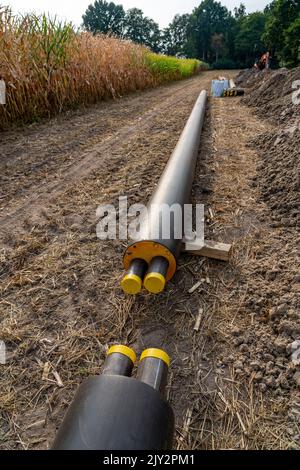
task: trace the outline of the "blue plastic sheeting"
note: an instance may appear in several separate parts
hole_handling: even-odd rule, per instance
[[[216,97],[222,97],[225,90],[229,89],[230,87],[229,80],[213,80],[212,83],[211,91],[213,96]]]

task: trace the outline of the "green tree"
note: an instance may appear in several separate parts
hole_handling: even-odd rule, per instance
[[[285,45],[282,51],[282,56],[285,61],[287,66],[292,67],[296,67],[300,62],[300,12],[296,19],[285,32],[284,37],[285,35]]]
[[[212,37],[211,41],[211,45],[212,49],[215,51],[216,57],[215,59],[217,63],[219,59],[221,53],[224,48],[224,38],[223,34],[221,34],[215,33]]]
[[[242,2],[239,7],[235,7],[234,10],[234,16],[236,20],[240,20],[244,18],[246,15],[246,8],[244,4]]]
[[[226,7],[222,6],[221,3],[214,0],[203,0],[199,6],[195,9],[194,9],[191,21],[193,28],[196,41],[195,41],[197,49],[197,57],[203,59],[201,60],[212,62],[215,56],[215,53],[212,48],[212,37],[216,34],[223,34],[226,43],[228,40],[234,19],[233,19],[231,14]]]
[[[254,65],[256,59],[260,57],[265,51],[266,47],[262,39],[262,36],[265,28],[266,20],[265,13],[255,12],[244,17],[240,22],[239,31],[235,39],[235,49],[236,59],[247,66],[251,66]]]
[[[181,15],[177,14],[167,28],[163,30],[162,35],[162,48],[163,52],[169,55],[182,56],[186,55],[186,48],[188,40],[188,31],[190,19],[190,15],[188,14]]]
[[[83,17],[83,24],[86,30],[91,32],[95,34],[98,33],[102,33],[107,34],[111,33],[116,35],[121,36],[123,32],[123,25],[125,16],[125,12],[122,5],[117,5],[112,2],[108,2],[104,0],[96,0],[94,4],[89,5]]]
[[[267,21],[264,34],[263,39],[269,49],[272,53],[277,55],[279,59],[283,62],[289,61],[288,49],[286,48],[287,34],[288,30],[297,18],[300,12],[300,4],[299,0],[274,0],[265,11],[267,15]]]
[[[136,8],[132,8],[126,12],[124,23],[124,37],[131,40],[136,43],[143,44],[150,48],[155,52],[159,52],[160,48],[160,30],[158,24],[151,19],[147,17],[143,14],[142,10]]]

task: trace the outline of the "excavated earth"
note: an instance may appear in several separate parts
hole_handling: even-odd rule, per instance
[[[291,71],[281,69],[277,71],[254,72],[250,71],[239,74],[238,83],[247,87],[249,91],[243,102],[249,106],[254,107],[256,113],[263,118],[266,118],[275,125],[275,131],[260,135],[252,140],[252,144],[257,148],[261,155],[259,184],[261,189],[263,199],[267,202],[273,213],[274,221],[285,226],[298,227],[300,222],[299,201],[300,178],[299,173],[299,147],[300,125],[300,67]]]
[[[0,133],[0,339],[6,345],[6,360],[0,366],[0,448],[5,449],[46,449],[50,447],[58,427],[79,383],[90,375],[99,373],[108,345],[122,343],[133,346],[138,354],[147,347],[164,347],[172,359],[167,395],[176,415],[175,449],[300,449],[300,325],[299,302],[300,285],[299,262],[299,161],[300,105],[293,102],[293,84],[299,75],[299,70],[274,72],[241,72],[236,81],[247,90],[245,98],[209,98],[206,118],[192,196],[193,202],[205,204],[206,238],[233,244],[232,256],[229,264],[183,254],[176,275],[162,295],[153,296],[144,292],[136,297],[126,297],[118,286],[122,275],[122,256],[127,243],[123,241],[101,241],[96,237],[97,207],[101,204],[118,204],[118,196],[128,196],[129,204],[148,201],[175,145],[200,91],[205,87],[208,91],[215,74],[211,70],[191,79],[64,114],[52,120]]]

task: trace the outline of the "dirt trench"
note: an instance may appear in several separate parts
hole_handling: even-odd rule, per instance
[[[96,236],[96,209],[99,204],[117,204],[120,195],[127,195],[130,203],[147,202],[176,143],[201,89],[208,89],[215,72],[206,72],[192,79],[65,114],[51,121],[0,134],[1,187],[0,192],[0,290],[0,338],[7,346],[7,363],[0,366],[1,383],[0,402],[0,447],[4,449],[44,449],[48,448],[79,383],[90,375],[99,372],[108,345],[117,342],[132,345],[139,354],[145,347],[164,347],[172,358],[168,395],[176,415],[176,438],[174,449],[253,449],[297,447],[299,427],[292,411],[299,408],[296,387],[268,387],[259,375],[266,352],[253,336],[268,336],[272,343],[274,334],[265,314],[297,273],[293,261],[287,266],[288,275],[269,281],[259,267],[264,264],[267,273],[282,256],[288,259],[287,243],[292,243],[294,236],[270,225],[268,208],[261,199],[259,189],[253,182],[258,175],[259,156],[248,143],[260,133],[268,132],[272,126],[259,118],[237,98],[219,99],[210,98],[193,192],[193,201],[206,204],[207,238],[234,244],[233,258],[229,264],[183,255],[176,275],[163,295],[154,297],[145,293],[135,298],[126,297],[119,288],[125,242],[112,241],[100,242]],[[201,314],[200,330],[196,333],[193,326]],[[202,285],[192,294],[188,291],[200,280]],[[252,367],[253,355],[258,355],[258,365]]]

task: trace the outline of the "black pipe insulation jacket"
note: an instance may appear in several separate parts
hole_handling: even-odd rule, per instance
[[[52,450],[109,450],[113,451],[122,450],[171,450],[172,446],[175,428],[173,411],[171,407],[161,394],[150,386],[133,378],[118,376],[101,375],[87,379],[79,388],[72,404],[69,408],[53,445]]]
[[[130,269],[132,261],[136,259],[142,259],[149,265],[153,258],[160,257],[165,258],[168,262],[166,280],[170,280],[175,275],[177,264],[177,260],[180,254],[182,247],[182,239],[176,239],[173,234],[182,231],[183,227],[183,218],[177,221],[174,217],[170,220],[171,230],[170,236],[166,239],[161,236],[163,222],[165,217],[161,207],[166,206],[170,208],[175,204],[181,206],[182,210],[185,204],[189,204],[199,149],[202,129],[204,121],[207,101],[207,93],[204,89],[200,94],[196,102],[192,112],[175,149],[162,175],[155,191],[149,203],[148,208],[155,208],[151,212],[149,209],[146,217],[141,219],[140,224],[141,229],[138,240],[130,244],[125,253],[124,258],[124,266],[126,270]],[[160,236],[153,238],[153,232]]]

